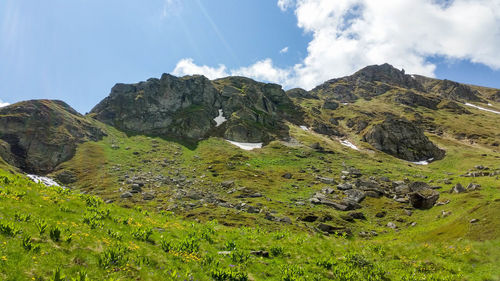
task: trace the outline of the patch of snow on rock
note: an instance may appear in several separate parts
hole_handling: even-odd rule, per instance
[[[358,150],[359,152],[359,148],[352,143],[348,140],[340,140],[340,143],[345,146],[349,147],[355,150]]]
[[[300,128],[305,131],[309,131],[309,128],[303,125],[301,125]]]
[[[414,162],[410,162],[417,165],[427,165],[435,159],[433,158],[429,158],[431,159],[419,161]]]
[[[465,103],[465,105],[476,108],[477,109],[485,111],[490,112],[497,114],[500,114],[500,112],[498,111],[493,110],[484,108],[479,106],[473,105],[475,104]]]
[[[263,143],[246,143],[238,142],[227,140],[225,140],[232,144],[237,146],[242,149],[247,150],[251,150],[259,148],[262,148]]]
[[[26,176],[36,183],[41,183],[46,186],[61,186],[52,179],[47,177],[46,177],[30,174],[29,174]]]
[[[219,115],[213,119],[216,123],[216,127],[220,126],[222,124],[228,120],[223,116],[223,110],[221,109],[219,109]]]
[[[343,102],[342,105],[348,105],[350,103]]]

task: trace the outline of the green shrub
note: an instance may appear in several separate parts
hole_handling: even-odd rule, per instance
[[[20,233],[21,232],[12,222],[8,222],[0,221],[0,233],[1,233],[7,236],[11,236],[13,237]]]
[[[113,231],[109,229],[107,232],[108,235],[112,238],[116,240],[121,241],[123,237],[123,235],[119,232],[113,232]]]
[[[37,219],[39,220],[35,221],[35,224],[39,232],[40,236],[45,232],[48,226],[44,219]]]
[[[236,242],[233,240],[229,241],[228,240],[225,244],[225,250],[230,251],[231,251],[235,250],[237,245],[236,246]]]
[[[31,215],[29,214],[27,214],[15,213],[14,218],[16,221],[23,222],[27,222],[31,219]]]
[[[249,276],[245,273],[238,271],[233,270],[232,268],[224,270],[225,269],[216,268],[211,271],[211,275],[214,280],[217,281],[247,281]]]
[[[271,255],[276,257],[281,256],[284,254],[284,248],[280,246],[272,246],[270,249],[270,251]]]
[[[186,237],[184,240],[180,241],[180,242],[177,248],[178,251],[190,253],[198,252],[200,246],[199,241],[199,240],[194,237]]]
[[[234,250],[236,251],[232,251],[230,256],[232,261],[235,263],[242,263],[246,262],[249,259],[250,255],[240,250]]]
[[[113,266],[121,266],[125,264],[128,260],[127,254],[129,250],[124,246],[120,244],[109,247],[102,253],[100,254],[98,258],[98,262],[99,266],[103,268],[107,268]]]
[[[55,242],[59,242],[61,238],[61,229],[57,226],[55,226],[51,228],[49,232],[49,235],[52,241],[53,240]]]
[[[171,251],[172,250],[174,250],[173,243],[165,238],[162,238],[160,241],[160,245],[163,251],[167,253]]]
[[[23,237],[22,241],[22,245],[25,250],[28,251],[38,252],[40,250],[40,246],[39,245],[35,245],[32,240],[31,236],[27,235]]]
[[[132,231],[132,237],[140,241],[151,242],[151,243],[154,242],[151,237],[152,233],[153,235],[153,230],[150,228],[144,228],[140,227],[142,228],[137,228]]]
[[[302,276],[303,278],[304,273],[303,269],[295,265],[286,265],[281,267],[281,280],[284,281],[296,281],[303,280]]]
[[[54,273],[53,277],[49,280],[52,281],[65,281],[66,279],[66,277],[62,275],[61,270],[60,268],[57,268]]]

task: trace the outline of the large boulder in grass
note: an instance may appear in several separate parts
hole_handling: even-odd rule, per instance
[[[431,159],[436,160],[442,159],[445,155],[445,151],[440,149],[425,136],[423,130],[408,120],[389,117],[380,123],[373,125],[363,137],[363,140],[371,144],[374,148],[404,160],[411,161],[419,161]]]
[[[421,209],[428,209],[432,208],[439,198],[440,193],[435,190],[430,188],[427,184],[420,182],[416,182],[409,185],[410,192],[408,195],[411,204],[414,208]]]

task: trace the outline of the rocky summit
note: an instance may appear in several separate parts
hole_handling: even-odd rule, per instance
[[[110,94],[84,116],[62,101],[44,100],[22,101],[0,109],[0,280],[129,280],[499,280],[500,194],[500,90],[409,74],[388,64],[367,66],[349,76],[329,80],[310,90],[296,88],[285,91],[280,85],[255,81],[244,77],[229,77],[213,80],[200,75],[177,77],[167,74],[134,84],[115,84]]]
[[[212,136],[218,136],[241,142],[268,142],[272,139],[288,136],[288,129],[285,125],[286,121],[300,118],[300,112],[279,85],[262,83],[243,77],[230,77],[211,81],[202,76],[188,76],[180,78],[165,74],[159,79],[152,79],[136,84],[118,84],[114,86],[109,96],[93,108],[90,115],[96,119],[124,131],[135,134],[143,134],[173,139],[198,140]],[[221,123],[216,122],[217,117],[221,118]]]

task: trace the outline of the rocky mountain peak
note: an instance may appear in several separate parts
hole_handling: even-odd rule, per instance
[[[151,135],[180,140],[196,141],[209,136],[222,136],[231,140],[242,142],[266,142],[276,137],[287,135],[287,127],[283,124],[287,120],[298,117],[296,107],[283,90],[280,85],[268,83],[261,83],[245,77],[228,77],[212,81],[201,75],[177,77],[164,73],[160,79],[152,79],[135,84],[118,84],[113,87],[111,94],[92,109],[91,116],[105,123],[127,132]],[[227,121],[222,124],[217,123],[214,119],[219,116]]]
[[[66,103],[56,100],[31,100],[14,104],[0,109],[0,156],[12,165],[19,167],[26,171],[44,174],[51,171],[59,164],[70,159],[74,155],[77,144],[90,140],[97,141],[106,134],[95,124],[77,112]]]

